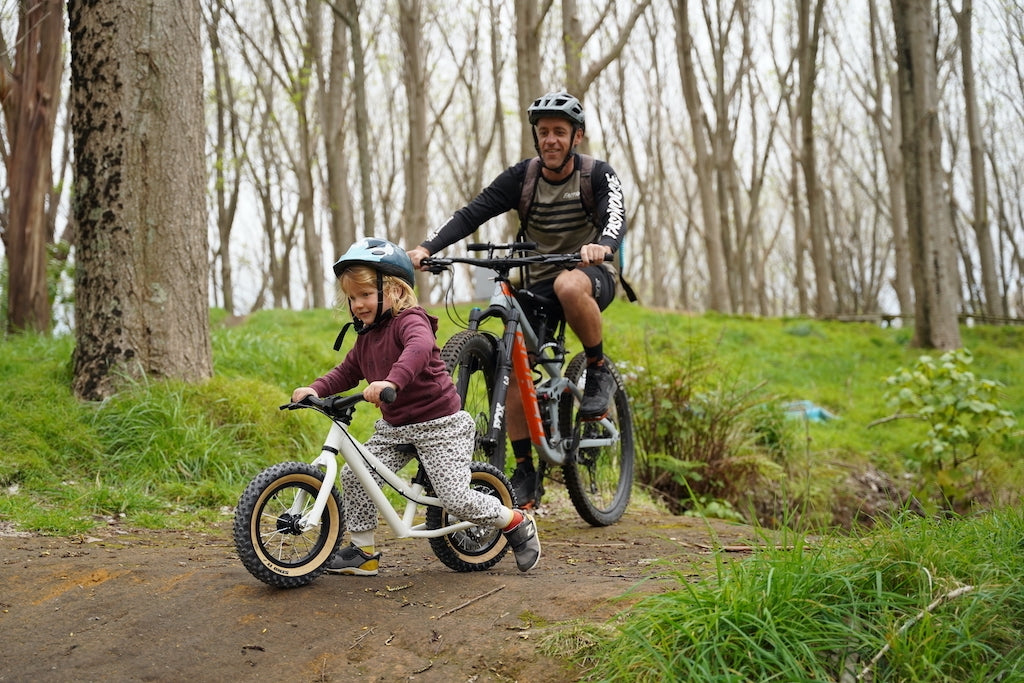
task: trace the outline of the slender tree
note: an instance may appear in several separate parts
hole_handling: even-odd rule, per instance
[[[7,327],[15,331],[28,330],[49,331],[51,316],[47,277],[47,247],[53,207],[48,205],[52,185],[51,156],[63,68],[63,4],[58,0],[28,0],[19,3],[19,19],[13,65],[9,59],[10,52],[6,44],[0,45],[0,99],[9,137],[10,153],[5,157],[8,188],[8,207],[3,234],[9,267]]]
[[[938,115],[936,40],[931,0],[892,0],[892,6],[896,40],[908,230],[915,292],[914,346],[946,350],[958,348],[961,344],[957,313],[960,300],[960,290],[956,262],[956,249],[947,198],[943,184],[944,173],[941,161],[941,133]]]

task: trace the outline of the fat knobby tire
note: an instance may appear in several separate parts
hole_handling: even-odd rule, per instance
[[[492,567],[502,559],[509,549],[507,541],[499,528],[475,526],[469,529],[429,540],[432,550],[437,558],[449,568],[459,572],[483,571]],[[507,507],[516,507],[516,501],[510,483],[503,473],[488,463],[474,461],[470,463],[471,469],[471,487],[486,494],[495,496]],[[448,515],[446,510],[434,506],[426,508],[426,524],[428,528],[438,529],[458,521]]]
[[[324,473],[313,465],[297,462],[286,462],[269,467],[252,480],[241,496],[235,512],[233,535],[238,554],[244,566],[257,579],[275,587],[292,588],[307,585],[324,572],[326,563],[338,551],[344,527],[342,505],[337,489],[332,489],[318,526],[302,533],[297,524],[298,518],[311,507],[318,492],[324,484]],[[302,512],[294,516],[290,510],[298,495],[305,499]]]

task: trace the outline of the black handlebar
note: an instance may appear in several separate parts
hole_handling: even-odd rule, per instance
[[[285,404],[280,406],[279,410],[295,410],[305,408],[313,408],[330,416],[337,416],[354,409],[357,404],[366,400],[360,392],[355,394],[330,396],[325,398],[319,398],[309,394],[299,401]],[[396,390],[391,387],[387,387],[381,391],[380,399],[384,403],[393,403],[397,397]]]
[[[555,264],[573,268],[581,262],[580,253],[566,254],[547,254],[535,253],[536,243],[528,242],[519,242],[507,244],[495,244],[471,243],[467,245],[469,251],[487,251],[487,257],[426,257],[420,263],[424,270],[435,274],[446,271],[450,265],[457,263],[489,268],[493,270],[506,272],[518,267],[540,264]],[[614,254],[606,254],[604,260],[608,262],[614,260]],[[507,255],[495,255],[495,251],[506,251]]]

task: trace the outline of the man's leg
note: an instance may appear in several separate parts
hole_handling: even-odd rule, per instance
[[[530,509],[536,506],[536,471],[532,454],[532,445],[517,382],[513,381],[510,385],[506,399],[506,420],[507,432],[517,465],[510,480],[516,493],[518,508]]]
[[[559,300],[567,323],[583,344],[587,362],[587,377],[580,409],[580,418],[595,420],[603,418],[607,413],[611,395],[614,389],[614,380],[603,363],[603,324],[599,299],[608,303],[613,291],[594,291],[600,287],[609,288],[610,277],[604,277],[605,270],[595,271],[589,268],[564,271],[555,280],[555,293]]]

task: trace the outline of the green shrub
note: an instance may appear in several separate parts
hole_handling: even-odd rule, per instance
[[[964,511],[971,500],[980,470],[970,468],[968,463],[983,455],[983,446],[999,441],[1009,435],[1016,422],[1012,412],[999,407],[1002,382],[977,377],[969,368],[974,358],[966,348],[945,353],[937,359],[929,355],[920,356],[912,367],[899,369],[886,379],[888,404],[897,412],[892,418],[911,418],[921,420],[927,424],[928,430],[923,439],[914,444],[910,464],[938,487],[943,508]]]

